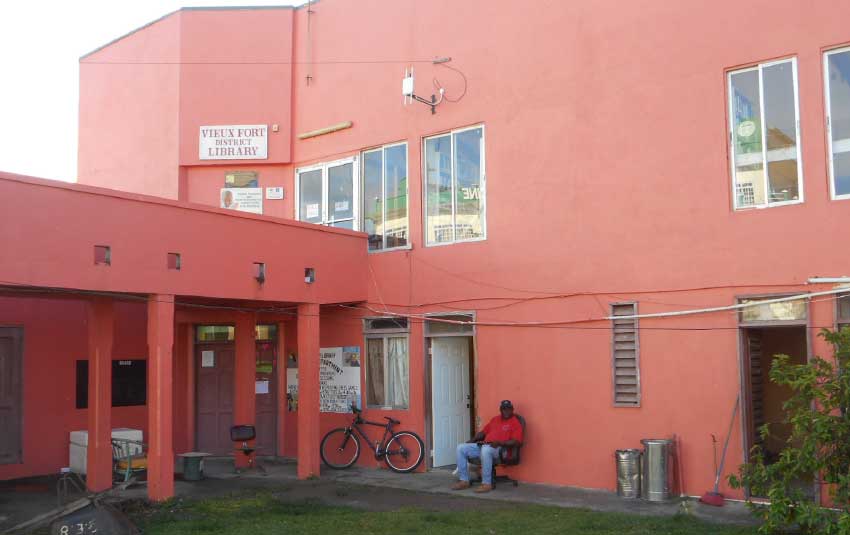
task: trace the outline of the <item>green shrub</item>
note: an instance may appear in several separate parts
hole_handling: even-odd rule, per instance
[[[793,365],[787,355],[776,355],[768,377],[775,383],[789,387],[792,392],[790,399],[782,405],[785,413],[784,423],[790,424],[791,433],[783,450],[773,462],[767,464],[764,451],[758,446],[752,449],[750,462],[741,466],[738,475],[728,476],[732,488],[748,488],[752,495],[768,498],[770,505],[764,505],[748,502],[749,509],[764,522],[759,531],[764,534],[788,530],[798,530],[807,534],[830,535],[850,535],[850,411],[850,326],[838,331],[823,330],[820,335],[834,347],[834,361],[816,357],[802,365]],[[795,482],[814,477],[828,492],[834,504],[834,509],[818,506]],[[771,433],[766,424],[759,431],[764,439]]]

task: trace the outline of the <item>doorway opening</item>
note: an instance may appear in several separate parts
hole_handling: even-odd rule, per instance
[[[475,352],[473,318],[467,314],[436,316],[425,322],[425,335],[430,383],[430,443],[432,468],[454,466],[457,444],[465,442],[472,436],[475,426],[475,383],[474,362]],[[456,322],[471,322],[467,324],[441,321],[446,319]]]
[[[742,328],[747,380],[745,384],[745,398],[746,422],[745,435],[747,453],[755,446],[759,446],[763,452],[766,464],[776,463],[785,447],[791,434],[791,425],[783,422],[785,418],[784,404],[790,397],[792,392],[789,388],[775,383],[770,380],[771,367],[777,355],[789,355],[792,364],[805,364],[808,359],[808,349],[807,328],[803,326],[784,326],[780,327]],[[814,499],[814,476],[802,479],[794,484]],[[768,425],[769,435],[762,437],[762,427]]]
[[[233,409],[235,382],[235,327],[226,325],[201,325],[196,328],[195,350],[196,390],[196,434],[195,441],[197,450],[221,456],[233,455],[233,443],[230,437],[230,429],[233,424]],[[255,447],[258,455],[273,456],[277,452],[277,402],[278,328],[276,324],[256,326],[255,389],[255,422],[256,436]]]

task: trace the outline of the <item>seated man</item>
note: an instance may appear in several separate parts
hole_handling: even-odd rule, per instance
[[[499,464],[502,448],[511,448],[521,444],[523,437],[522,426],[518,418],[514,416],[512,402],[504,399],[500,404],[500,415],[493,417],[469,442],[457,445],[457,469],[459,481],[452,486],[452,490],[462,490],[470,487],[468,460],[472,458],[477,458],[481,459],[482,485],[474,492],[487,492],[493,489],[492,481],[494,464]]]

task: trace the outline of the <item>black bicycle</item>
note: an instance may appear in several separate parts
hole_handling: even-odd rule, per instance
[[[409,431],[394,432],[392,427],[402,422],[386,416],[387,423],[366,421],[361,416],[361,411],[355,406],[351,406],[354,417],[350,426],[333,430],[327,433],[322,440],[320,452],[323,462],[332,469],[344,469],[354,465],[360,456],[361,446],[358,434],[363,438],[373,451],[377,460],[383,460],[391,470],[401,473],[408,473],[414,471],[424,459],[424,443],[416,433]],[[373,443],[361,428],[361,424],[385,428],[381,441]]]

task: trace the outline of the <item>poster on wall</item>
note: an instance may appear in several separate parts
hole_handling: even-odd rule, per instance
[[[320,411],[328,413],[350,413],[352,403],[361,408],[361,380],[360,376],[361,356],[359,346],[320,348]],[[287,396],[290,406],[290,410],[297,408],[298,398],[298,369],[287,369]]]
[[[267,159],[268,155],[268,125],[216,125],[214,126],[200,126],[199,133],[199,160],[244,160]]]
[[[262,188],[251,188],[239,187],[237,188],[222,188],[220,196],[220,207],[223,208],[258,214],[263,214],[263,192]]]

